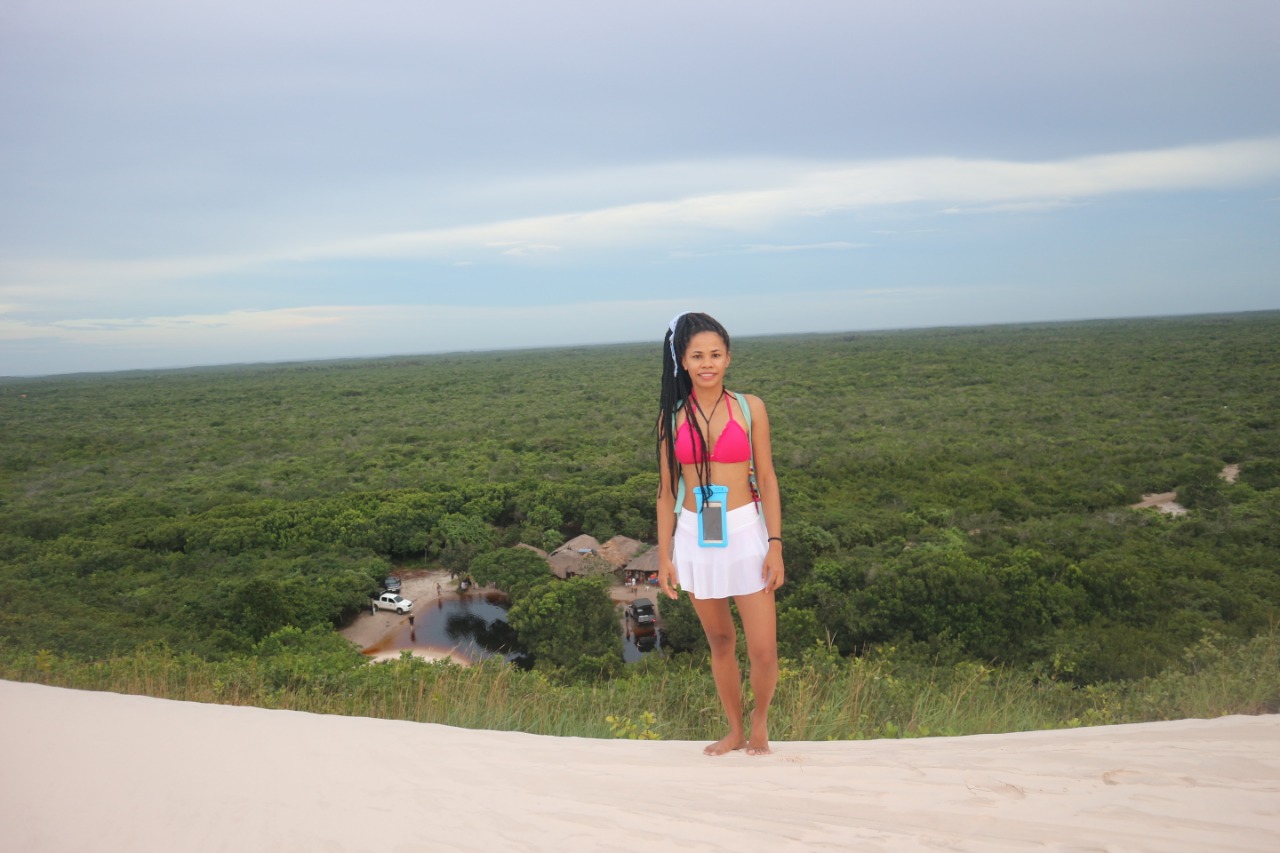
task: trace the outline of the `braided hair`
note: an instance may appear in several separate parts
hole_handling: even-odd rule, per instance
[[[712,332],[720,336],[727,352],[730,347],[730,337],[724,327],[708,314],[690,312],[677,316],[664,338],[662,380],[660,398],[660,413],[656,428],[655,452],[660,466],[665,452],[665,461],[672,476],[670,482],[672,496],[676,497],[681,469],[676,457],[675,446],[675,418],[677,410],[687,401],[692,393],[692,381],[680,361],[693,337],[704,332]],[[698,482],[704,493],[704,500],[710,498],[710,465],[709,454],[703,453],[694,461]],[[696,447],[708,448],[707,438],[696,417],[686,417],[690,426],[697,434]]]

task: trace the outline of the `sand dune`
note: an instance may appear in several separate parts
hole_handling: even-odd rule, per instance
[[[1242,717],[962,738],[778,744],[774,756],[704,758],[695,743],[586,740],[454,729],[443,726],[196,704],[0,681],[2,780],[0,784],[0,845],[11,851],[327,851],[658,850],[1275,851],[1280,843],[1280,716]]]

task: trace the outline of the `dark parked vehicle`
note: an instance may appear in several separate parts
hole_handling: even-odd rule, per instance
[[[387,592],[397,593],[401,591],[402,587],[401,579],[396,576],[387,576],[384,581],[384,587]]]
[[[646,598],[637,598],[626,607],[626,615],[635,621],[640,626],[656,624],[656,612],[655,607],[652,601]]]

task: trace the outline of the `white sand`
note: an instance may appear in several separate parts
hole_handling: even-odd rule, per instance
[[[1143,494],[1141,502],[1130,505],[1134,509],[1154,508],[1163,513],[1175,516],[1182,516],[1187,514],[1188,510],[1176,501],[1178,497],[1176,490],[1171,492]],[[1228,464],[1217,475],[1229,485],[1238,482],[1240,466],[1236,464]]]
[[[1280,848],[1280,716],[1243,717],[960,738],[777,744],[774,756],[706,758],[689,742],[597,741],[454,729],[442,726],[197,704],[0,681],[0,845],[6,851],[329,851],[569,850],[1150,851],[1274,851]]]
[[[1139,509],[1148,508],[1154,508],[1169,515],[1180,516],[1187,514],[1187,509],[1181,505],[1177,503],[1177,492],[1144,494],[1141,501],[1132,505],[1131,508]]]

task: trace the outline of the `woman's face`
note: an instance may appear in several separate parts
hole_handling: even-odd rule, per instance
[[[695,388],[714,388],[722,383],[730,362],[730,354],[721,336],[715,332],[708,331],[696,334],[690,340],[681,362],[683,368],[688,372]]]

